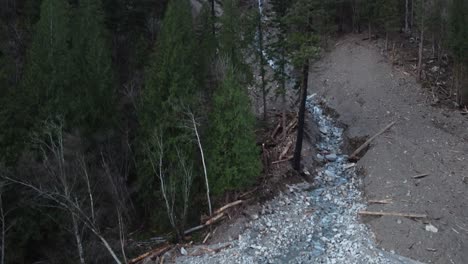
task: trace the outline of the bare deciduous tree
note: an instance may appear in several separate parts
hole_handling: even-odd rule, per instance
[[[191,189],[193,178],[193,168],[185,154],[179,148],[175,148],[178,160],[178,166],[180,166],[182,175],[177,175],[182,177],[180,186],[177,185],[176,180],[166,172],[165,162],[172,162],[165,160],[166,151],[163,138],[156,130],[147,146],[147,151],[153,171],[159,180],[161,192],[164,200],[168,217],[171,225],[176,232],[179,240],[183,238],[185,222],[189,204],[190,191]],[[176,208],[176,201],[178,198],[179,188],[181,188],[180,193],[182,201],[182,211],[177,215]]]
[[[198,125],[195,119],[195,118],[194,114],[190,111],[188,111],[188,115],[193,126],[193,130],[195,134],[202,161],[203,168],[204,172],[205,181],[206,189],[206,193],[209,210],[209,215],[212,216],[212,208],[210,196],[209,180],[208,179],[204,153],[200,138],[198,131]]]
[[[84,177],[80,177],[73,172],[78,170],[69,164],[73,164],[65,160],[63,136],[63,121],[57,122],[47,122],[45,128],[45,133],[34,138],[35,143],[36,143],[43,155],[43,165],[47,172],[44,181],[36,183],[3,175],[3,178],[10,182],[18,184],[28,188],[36,193],[43,198],[55,204],[55,206],[69,213],[78,252],[81,264],[85,264],[83,245],[81,236],[79,226],[83,225],[93,233],[102,243],[117,264],[121,264],[121,262],[112,248],[101,232],[95,220],[95,206],[90,181],[85,162],[81,160],[79,163]],[[87,186],[87,194],[82,196],[76,187],[81,184]],[[90,204],[89,209],[86,209],[83,204]]]

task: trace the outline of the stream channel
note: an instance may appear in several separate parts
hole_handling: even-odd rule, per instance
[[[320,139],[316,146],[320,153],[328,153],[315,158],[323,160],[323,166],[308,170],[314,175],[314,184],[304,183],[287,186],[288,191],[282,192],[278,196],[262,205],[258,213],[253,213],[238,238],[231,238],[228,242],[209,245],[213,249],[223,247],[227,248],[215,254],[206,254],[196,257],[182,257],[177,260],[178,263],[204,264],[219,263],[328,263],[333,264],[366,263],[384,264],[388,263],[411,264],[420,263],[398,255],[393,252],[387,252],[376,247],[374,236],[367,226],[361,222],[358,216],[358,211],[366,208],[361,188],[362,184],[360,176],[356,173],[356,164],[348,162],[347,155],[342,154],[342,149],[344,141],[344,130],[321,107],[319,97],[312,95],[307,98],[307,109],[320,130]],[[196,246],[192,252],[197,255]]]

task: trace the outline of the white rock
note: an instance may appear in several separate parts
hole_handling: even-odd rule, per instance
[[[438,231],[438,229],[434,226],[431,224],[429,224],[425,226],[425,230],[429,232],[437,233]]]
[[[337,160],[337,155],[335,154],[328,154],[330,155],[326,155],[325,157],[327,160],[332,162]]]
[[[186,256],[188,253],[184,247],[181,247],[180,252],[182,255]]]

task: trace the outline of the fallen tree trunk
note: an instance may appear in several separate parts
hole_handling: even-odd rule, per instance
[[[243,200],[238,200],[236,201],[228,204],[216,210],[213,214],[214,216],[208,219],[205,223],[198,226],[193,227],[185,231],[184,230],[184,235],[187,235],[194,232],[202,229],[217,222],[225,216],[225,215],[224,211],[230,208],[243,203],[245,201]]]
[[[232,207],[240,204],[244,202],[243,200],[238,200],[234,202],[232,202],[218,209],[214,212],[214,214],[218,214]]]
[[[358,213],[359,215],[370,216],[395,216],[399,217],[418,218],[427,218],[427,215],[423,214],[404,213],[392,212],[382,212],[364,211],[359,211]]]
[[[382,134],[393,126],[396,122],[393,122],[389,124],[384,128],[369,139],[364,143],[350,155],[349,159],[352,160],[358,160],[357,155],[365,148],[374,140],[380,135]]]
[[[165,245],[165,246],[157,248],[154,249],[139,256],[133,259],[128,262],[130,264],[134,264],[139,262],[149,257],[153,257],[161,255],[168,251],[171,247],[172,249],[172,245]]]

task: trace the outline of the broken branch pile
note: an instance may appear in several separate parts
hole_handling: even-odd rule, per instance
[[[272,133],[267,135],[262,145],[263,155],[263,161],[265,170],[267,173],[274,172],[270,169],[271,165],[277,165],[284,162],[291,160],[293,156],[292,153],[295,140],[295,133],[298,124],[298,120],[297,113],[293,112],[288,112],[285,116],[278,114],[276,119],[273,123],[277,123]],[[274,166],[276,167],[274,171],[276,171],[278,166]]]

